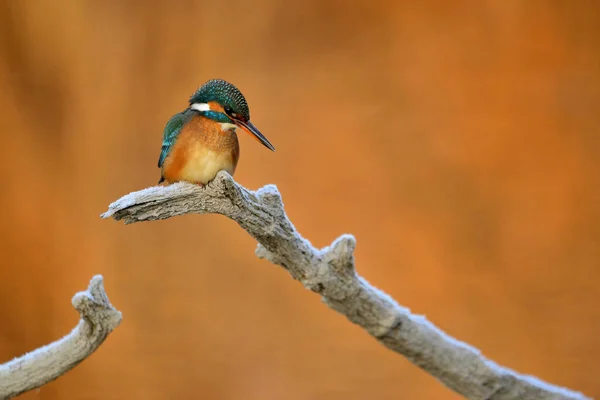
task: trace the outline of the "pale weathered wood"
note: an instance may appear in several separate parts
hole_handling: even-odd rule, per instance
[[[470,399],[492,400],[511,399],[586,399],[583,394],[543,382],[536,378],[519,374],[484,358],[476,348],[450,337],[421,316],[412,314],[385,293],[371,285],[356,273],[353,253],[356,243],[352,235],[342,235],[326,248],[318,249],[300,235],[286,216],[280,194],[275,186],[268,185],[254,192],[238,184],[225,172],[220,172],[214,180],[205,187],[184,183],[149,188],[129,194],[111,204],[102,217],[123,220],[127,223],[164,219],[190,213],[203,214],[212,213],[221,214],[235,221],[258,241],[257,255],[283,267],[307,288],[320,295],[326,304],[356,324],[362,327],[385,346],[402,355],[452,389]]]
[[[77,293],[72,299],[72,303],[76,310],[80,313],[81,319],[79,323],[70,333],[59,340],[24,355],[4,364],[0,365],[0,399],[8,399],[41,386],[59,377],[73,368],[90,355],[102,344],[107,337],[120,323],[122,316],[111,304],[104,290],[102,276],[98,275],[92,278],[87,291]]]

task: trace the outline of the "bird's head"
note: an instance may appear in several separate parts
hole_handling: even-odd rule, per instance
[[[219,79],[214,79],[208,81],[198,89],[191,97],[189,101],[191,109],[199,112],[205,116],[214,120],[220,123],[223,130],[230,130],[239,127],[250,134],[258,141],[274,152],[275,149],[265,136],[250,122],[250,115],[248,105],[245,98],[239,90],[232,84],[226,81]]]

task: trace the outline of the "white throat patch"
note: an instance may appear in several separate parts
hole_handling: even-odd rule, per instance
[[[237,127],[237,125],[229,123],[221,123],[221,127],[222,131],[235,130]]]

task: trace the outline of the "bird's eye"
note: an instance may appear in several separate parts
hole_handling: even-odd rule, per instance
[[[226,114],[231,115],[233,110],[232,109],[231,107],[227,106],[223,108],[225,109],[224,110]]]

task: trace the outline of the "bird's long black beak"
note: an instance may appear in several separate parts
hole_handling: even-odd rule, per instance
[[[245,121],[234,119],[235,123],[247,132],[251,134],[255,139],[261,143],[266,147],[275,152],[275,149],[269,141],[250,121]]]

